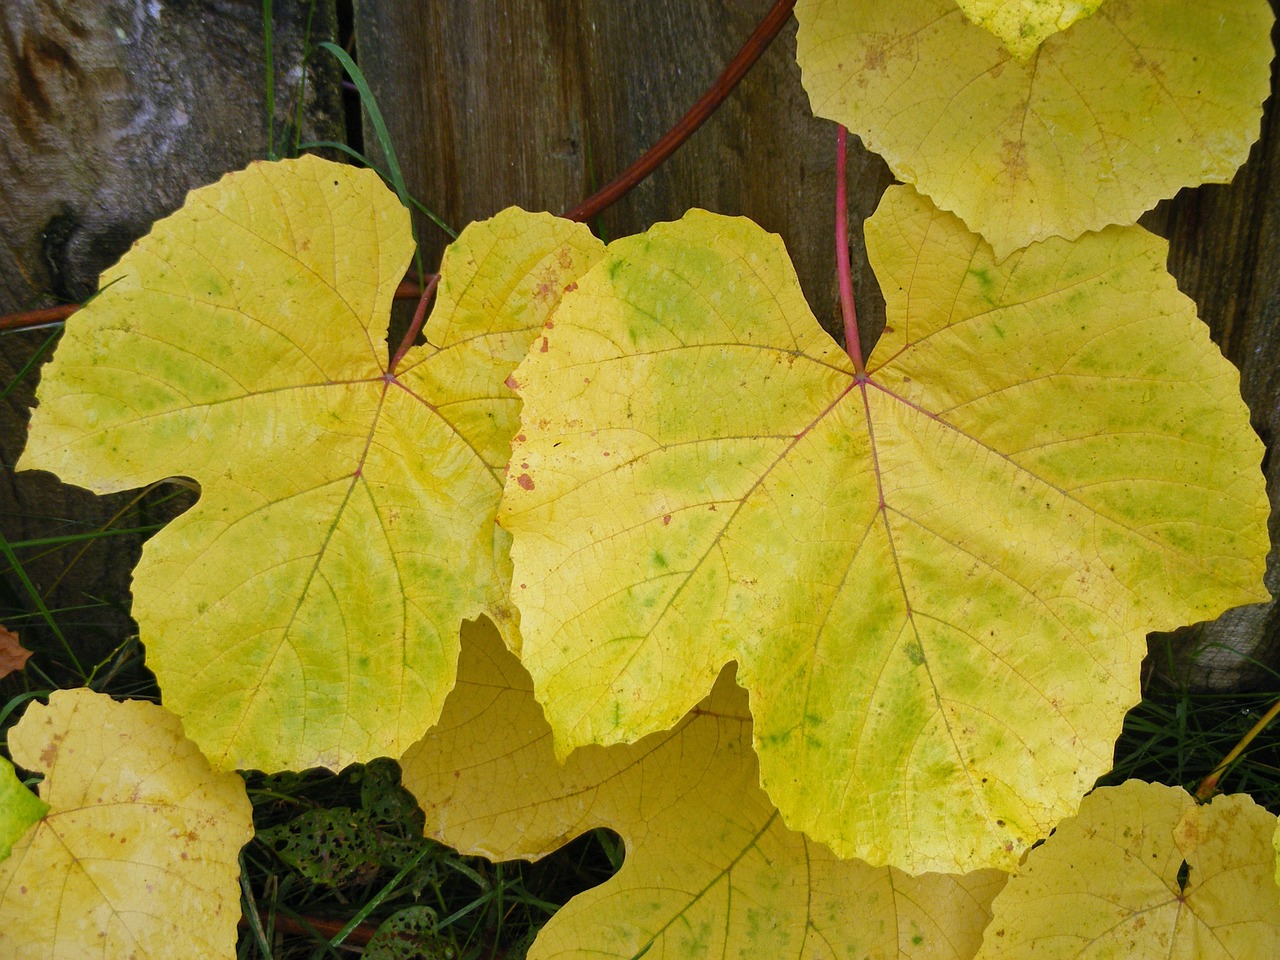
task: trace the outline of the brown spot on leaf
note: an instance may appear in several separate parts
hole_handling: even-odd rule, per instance
[[[1025,143],[1005,140],[1001,150],[1001,162],[1004,167],[1006,179],[1021,181],[1026,179],[1028,167],[1028,163],[1025,154]]]
[[[533,479],[526,473],[520,475],[517,479],[518,484],[525,490],[533,490],[535,485]]]
[[[64,734],[53,734],[49,742],[41,752],[40,756],[41,768],[46,771],[53,766],[58,754],[61,743],[64,738]]]
[[[670,514],[666,514],[663,518],[663,522],[664,526],[669,524],[672,518]]]
[[[540,352],[544,353],[548,352],[549,348],[549,343],[547,338],[543,337],[541,340]]]

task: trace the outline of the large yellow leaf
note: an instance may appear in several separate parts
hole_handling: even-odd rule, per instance
[[[1026,846],[1047,834],[1109,765],[1125,710],[1137,701],[1145,632],[1210,617],[1228,605],[1262,601],[1267,505],[1259,464],[1263,450],[1238,395],[1238,379],[1164,269],[1165,243],[1136,227],[1034,246],[996,266],[989,246],[906,187],[891,190],[868,225],[868,250],[887,297],[889,325],[861,377],[810,314],[780,240],[747,221],[698,212],[616,243],[557,310],[544,350],[534,351],[513,375],[525,402],[500,520],[511,532],[524,658],[563,755],[580,744],[625,742],[671,726],[707,692],[724,663],[735,659],[750,697],[764,786],[789,824],[845,855],[915,871],[1014,867]]]
[[[1078,20],[1091,15],[1103,0],[957,0],[958,5],[972,22],[986,28],[996,36],[1018,61],[1026,61],[1046,38],[1069,27]]]
[[[372,172],[307,158],[279,164],[259,164],[191,194],[181,211],[160,223],[102,278],[105,291],[73,319],[46,373],[21,468],[42,468],[101,493],[176,475],[191,476],[202,485],[199,503],[148,543],[134,577],[134,612],[165,699],[218,769],[332,767],[404,750],[431,724],[453,682],[459,622],[503,603],[507,589],[506,542],[495,538],[494,517],[518,402],[503,382],[570,281],[602,248],[583,226],[513,209],[469,228],[445,256],[438,300],[420,345],[390,371],[386,334],[392,297],[413,252],[407,213]]]
[[[17,763],[45,774],[40,790],[50,812],[15,844],[11,858],[0,864],[0,957],[76,960],[93,957],[145,960],[205,960],[234,956],[239,909],[238,852],[252,835],[251,807],[239,776],[214,772],[194,744],[183,736],[180,720],[159,706],[139,701],[115,702],[107,696],[80,689],[54,692],[47,707],[34,703],[9,734],[9,744]]]
[[[528,956],[533,960],[555,957],[650,958],[732,957],[783,960],[824,956],[878,959],[967,960],[977,951],[991,900],[1007,878],[995,870],[961,876],[930,874],[912,878],[890,868],[838,860],[825,848],[786,828],[758,784],[746,698],[727,669],[704,701],[671,731],[655,734],[632,746],[584,747],[559,766],[527,673],[487,622],[464,625],[458,684],[446,703],[439,725],[405,755],[403,781],[424,806],[428,833],[466,852],[501,859],[540,857],[595,826],[613,828],[626,841],[626,860],[617,877],[571,900],[543,929]]]
[[[1032,957],[1040,960],[1258,960],[1280,956],[1280,901],[1272,877],[1274,866],[1270,841],[1277,819],[1244,795],[1220,796],[1202,807],[1183,789],[1130,780],[1118,787],[1098,789],[1083,801],[1078,816],[1063,823],[1044,845],[1030,852],[1026,862],[995,900],[993,920],[987,930],[978,960]]]
[[[1074,237],[1111,223],[1133,223],[1145,209],[1187,184],[1229,181],[1258,135],[1262,103],[1269,91],[1271,9],[1266,0],[1129,0],[1102,4],[1092,16],[1045,40],[1023,64],[990,31],[969,22],[953,0],[799,0],[798,56],[814,113],[841,122],[884,157],[899,178],[911,183],[988,239],[1000,258],[1032,241],[1052,236]]]

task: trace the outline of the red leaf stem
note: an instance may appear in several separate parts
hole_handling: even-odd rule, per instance
[[[80,307],[76,303],[8,314],[0,316],[0,330],[16,330],[62,322]]]
[[[313,937],[317,935],[331,938],[340,932],[346,925],[341,921],[308,916],[298,920],[277,913],[274,919],[274,930],[287,935]],[[377,923],[364,922],[353,928],[344,941],[344,945],[365,946],[371,941],[377,929]],[[242,930],[246,930],[250,927],[247,919],[242,916],[237,927]]]
[[[846,145],[847,131],[843,125],[838,125],[837,134],[835,241],[840,300],[843,318],[846,351],[852,360],[858,379],[865,379],[865,370],[861,348],[852,286],[848,240],[846,167],[847,153]]]
[[[727,97],[764,52],[790,16],[796,0],[777,0],[745,43],[714,83],[678,122],[656,143],[620,175],[600,190],[563,215],[567,219],[583,222],[598,214],[638,185],[690,137]]]
[[[437,273],[429,275],[426,286],[422,291],[412,320],[408,329],[389,365],[387,373],[388,377],[393,376],[400,361],[412,346],[421,329],[427,313],[427,306],[434,294],[441,275]],[[400,292],[398,288],[397,297]]]

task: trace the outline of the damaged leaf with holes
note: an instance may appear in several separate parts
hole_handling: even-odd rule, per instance
[[[380,924],[373,937],[363,950],[362,960],[456,960],[457,954],[455,948],[437,933],[439,921],[434,910],[424,906],[415,906],[398,911]]]
[[[42,380],[21,469],[46,469],[102,494],[180,474],[201,484],[198,504],[146,543],[133,580],[133,613],[166,702],[218,769],[303,769],[398,755],[431,724],[453,682],[459,622],[486,611],[503,620],[508,578],[507,539],[493,524],[518,403],[504,382],[568,284],[597,257],[601,246],[582,225],[512,209],[468,228],[445,255],[437,300],[420,343],[392,366],[386,340],[392,297],[414,253],[408,213],[374,173],[308,157],[255,165],[190,194],[181,210],[159,223],[102,277],[102,293],[73,317]]]
[[[1135,226],[1035,245],[1001,262],[982,239],[908,187],[895,187],[867,224],[867,250],[887,300],[887,327],[861,373],[812,317],[781,242],[749,221],[699,212],[614,243],[558,309],[544,349],[531,352],[512,378],[525,404],[499,521],[513,533],[513,596],[521,611],[522,655],[562,756],[582,745],[630,742],[672,726],[710,690],[727,661],[750,696],[762,784],[788,824],[845,855],[914,872],[1013,868],[1109,767],[1124,714],[1137,700],[1147,631],[1214,617],[1227,606],[1267,600],[1261,581],[1268,544],[1261,447],[1239,395],[1239,379],[1165,269],[1166,243]]]
[[[413,862],[421,851],[423,816],[411,794],[399,784],[395,765],[389,760],[375,760],[366,766],[361,776],[361,808],[329,807],[308,810],[284,824],[260,830],[256,836],[288,866],[311,883],[324,887],[335,888],[368,883],[383,871],[396,872]],[[427,883],[423,878],[434,868],[428,860],[409,881],[409,886],[420,889]]]

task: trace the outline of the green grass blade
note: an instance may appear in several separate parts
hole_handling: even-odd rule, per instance
[[[273,0],[262,0],[266,86],[268,158],[273,161],[280,159],[275,149],[274,135],[275,113],[274,56],[273,17]]]
[[[81,678],[87,680],[87,675],[77,656],[56,622],[39,592],[31,581],[7,539],[0,532],[0,552],[9,563],[10,567],[19,579],[28,595],[40,613],[42,618],[60,642]]]
[[[367,903],[363,906],[329,942],[332,947],[338,947],[356,927],[366,919],[382,902],[434,848],[433,844],[428,843]]]
[[[318,43],[318,48],[328,51],[341,63],[357,90],[386,159],[388,179],[405,208],[411,208],[410,199],[401,168],[382,114],[374,96],[360,68],[345,50],[330,41]],[[423,271],[419,252],[415,250],[415,258],[420,276]]]
[[[0,400],[5,399],[26,375],[31,370],[36,366],[44,355],[60,336],[60,329],[50,334],[16,373],[9,382],[0,392]]]
[[[376,164],[364,154],[342,142],[329,140],[317,140],[299,144],[298,150],[333,149],[345,154],[378,173],[386,182],[391,183],[390,174],[383,168]],[[411,205],[429,219],[453,240],[457,239],[458,233],[437,215],[419,201],[410,193],[408,198]]]

